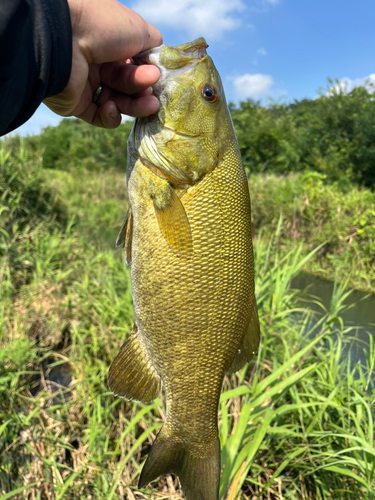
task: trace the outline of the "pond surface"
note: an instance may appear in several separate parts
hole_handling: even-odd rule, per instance
[[[369,341],[369,334],[371,334],[375,342],[375,295],[369,295],[356,290],[351,290],[351,292],[344,302],[345,308],[339,314],[343,321],[347,332],[346,335],[352,337],[356,336],[358,340],[351,345],[351,356],[355,361],[359,360],[364,363],[365,357],[363,350],[364,350]],[[318,300],[329,311],[334,291],[334,283],[318,277],[305,273],[300,273],[297,277],[292,280],[291,287],[302,291],[299,297],[303,301],[303,305],[316,312],[305,330],[310,330],[314,325],[326,312],[320,306],[312,301]]]

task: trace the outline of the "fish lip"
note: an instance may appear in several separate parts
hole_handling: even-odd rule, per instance
[[[208,47],[208,45],[203,37],[201,37],[189,43],[176,46],[171,48],[179,52],[183,55],[189,57],[193,60],[196,59],[197,61],[204,58],[207,54],[206,50]],[[133,56],[132,60],[135,65],[139,66],[148,64],[157,66],[160,70],[162,68],[159,61],[160,57],[161,49],[166,45],[160,45],[160,46],[149,49],[138,54]]]
[[[145,65],[149,64],[153,65],[158,66],[155,62],[156,61],[151,61],[150,56],[153,55],[154,60],[155,56],[159,57],[160,55],[160,51],[163,45],[160,45],[160,46],[149,49],[145,51],[141,52],[134,56],[132,58],[133,63],[137,66]]]

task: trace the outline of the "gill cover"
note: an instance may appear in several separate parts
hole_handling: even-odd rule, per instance
[[[215,168],[220,160],[229,127],[226,102],[220,77],[211,59],[206,53],[207,45],[203,37],[190,43],[174,47],[164,45],[141,54],[134,59],[136,64],[154,64],[160,69],[161,77],[153,89],[154,95],[159,99],[160,107],[158,114],[137,120],[129,142],[135,145],[129,155],[128,165],[131,167],[138,157],[148,161],[178,185],[193,185]]]

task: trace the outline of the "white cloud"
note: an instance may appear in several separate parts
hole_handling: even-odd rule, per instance
[[[223,36],[224,32],[233,30],[239,27],[241,23],[238,13],[243,12],[246,8],[245,2],[241,0],[213,0],[206,2],[199,0],[179,0],[175,1],[165,0],[161,0],[157,2],[154,0],[137,0],[131,7],[148,21],[154,24],[158,27],[162,25],[177,29],[186,31],[190,36],[205,36],[208,40],[219,39]]]
[[[259,55],[263,56],[267,55],[267,53],[265,49],[263,48],[259,48],[256,53]],[[259,65],[258,64],[258,58],[256,57],[252,60],[252,64],[255,66]]]
[[[361,78],[352,79],[345,77],[339,80],[339,83],[335,84],[331,88],[327,93],[327,95],[331,95],[341,89],[343,91],[350,92],[353,88],[362,86],[364,87],[368,86],[368,83],[375,85],[375,74],[369,74],[371,75]]]
[[[233,84],[236,95],[240,98],[252,98],[256,99],[261,97],[268,96],[271,88],[274,83],[272,77],[268,75],[258,74],[246,74],[233,78]]]

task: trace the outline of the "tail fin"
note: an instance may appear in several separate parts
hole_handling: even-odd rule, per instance
[[[220,473],[220,446],[219,439],[216,439],[210,447],[206,450],[203,458],[195,456],[191,453],[186,445],[179,443],[168,437],[167,433],[163,428],[158,435],[151,449],[142,471],[140,478],[138,487],[140,488],[144,486],[161,475],[169,473],[174,473],[179,477],[186,500],[218,500]]]

